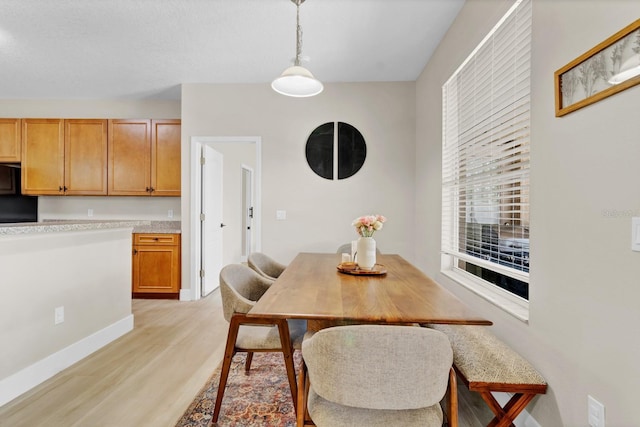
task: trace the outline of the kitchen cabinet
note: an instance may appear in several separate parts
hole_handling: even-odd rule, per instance
[[[107,139],[108,121],[101,119],[22,119],[22,193],[32,195],[107,195]]]
[[[0,163],[19,163],[21,160],[21,119],[0,118]]]
[[[145,120],[113,119],[109,121],[109,178],[108,195],[119,195],[180,196],[181,175],[181,120]]]
[[[151,194],[155,196],[180,196],[181,192],[181,120],[152,120],[151,172],[151,184],[152,190]]]
[[[16,195],[16,189],[15,176],[11,167],[2,166],[4,167],[0,167],[0,195]]]
[[[64,121],[60,119],[23,119],[22,126],[22,165],[21,169],[22,193],[30,195],[57,195],[63,193],[64,178]]]
[[[142,297],[146,295],[157,294],[164,294],[168,297],[177,297],[180,290],[180,234],[148,233],[133,233],[132,290],[134,296]]]

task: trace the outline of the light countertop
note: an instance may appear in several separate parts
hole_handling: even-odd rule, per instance
[[[96,230],[129,227],[133,228],[133,233],[164,233],[177,234],[181,233],[181,225],[180,221],[160,221],[138,220],[45,220],[42,222],[32,222],[8,224],[0,224],[0,235],[12,235],[42,233],[69,231]]]

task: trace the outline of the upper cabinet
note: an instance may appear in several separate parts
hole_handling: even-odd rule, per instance
[[[152,195],[159,196],[180,196],[181,192],[181,120],[152,120],[151,172],[151,179]]]
[[[63,194],[64,188],[64,121],[60,119],[23,119],[22,144],[22,165],[21,169],[22,187],[22,193],[32,195],[54,195]]]
[[[107,195],[107,137],[108,121],[101,119],[22,119],[22,194],[39,195]]]
[[[0,118],[0,163],[19,163],[21,160],[21,119],[14,119]]]
[[[108,140],[107,136],[108,126],[107,120],[95,119],[74,119],[65,121],[65,195],[107,195],[107,166]]]
[[[108,195],[116,195],[180,196],[181,179],[180,174],[181,129],[180,120],[126,120],[114,119],[109,121],[109,151],[108,174],[109,178]]]
[[[109,120],[109,137],[108,174],[109,178],[108,195],[149,195],[151,186],[150,181],[150,175],[151,153],[150,149],[151,135],[151,120],[123,120]]]

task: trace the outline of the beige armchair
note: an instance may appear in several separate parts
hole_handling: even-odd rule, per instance
[[[276,261],[270,257],[260,252],[253,252],[248,257],[248,265],[250,267],[261,275],[271,280],[277,279],[284,270],[286,266]]]
[[[303,365],[298,376],[297,426],[310,425],[336,427],[366,426],[371,427],[408,426],[443,426],[444,416],[440,403],[444,398],[449,385],[448,404],[448,424],[453,427],[457,427],[457,388],[455,374],[452,367],[453,353],[447,336],[442,333],[422,333],[428,329],[411,326],[370,325],[354,325],[327,328],[305,338],[302,345]]]
[[[259,318],[248,318],[246,314],[269,287],[272,281],[265,278],[246,266],[238,264],[224,266],[220,273],[220,285],[224,316],[226,320],[230,323],[215,405],[212,422],[216,423],[218,419],[226,386],[232,358],[238,352],[247,352],[245,370],[249,372],[254,352],[282,352],[287,372],[294,405],[296,405],[297,388],[293,358],[293,348],[300,348],[303,336],[306,330],[306,321],[300,320],[294,320]]]

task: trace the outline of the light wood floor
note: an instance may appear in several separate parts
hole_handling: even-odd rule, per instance
[[[181,302],[173,300],[133,300],[134,330],[9,403],[0,408],[0,426],[23,427],[173,427],[222,359],[228,325],[223,318],[219,290],[198,302]],[[460,427],[479,427],[488,423],[492,415],[480,398],[460,386]]]

